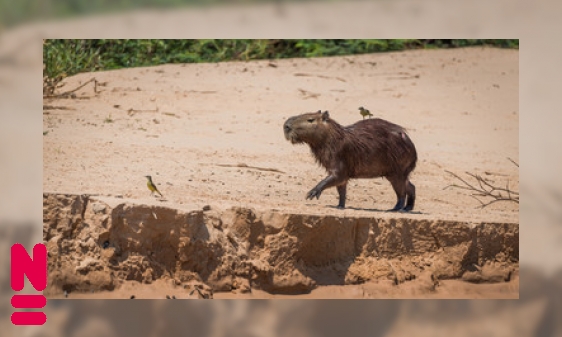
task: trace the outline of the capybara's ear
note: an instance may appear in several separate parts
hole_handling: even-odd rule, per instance
[[[322,119],[323,121],[327,121],[329,118],[329,113],[328,111],[324,111],[326,112],[322,113]]]
[[[321,110],[318,110],[317,113],[321,113]]]

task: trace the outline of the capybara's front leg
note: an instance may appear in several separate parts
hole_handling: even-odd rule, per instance
[[[309,191],[306,197],[307,200],[313,199],[315,196],[318,200],[324,188],[325,189],[334,186],[338,184],[338,177],[332,174],[327,177],[318,183],[314,188]]]

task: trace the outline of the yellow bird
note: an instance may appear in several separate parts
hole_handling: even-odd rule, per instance
[[[370,113],[370,111],[361,106],[360,108],[359,106],[360,114],[363,116],[363,120],[366,116],[370,116],[368,117],[370,118],[374,115]]]
[[[144,176],[148,179],[147,184],[148,187],[151,192],[151,196],[154,192],[157,192],[162,198],[163,196],[159,190],[158,190],[156,186],[153,182],[151,176],[147,175],[148,176]]]

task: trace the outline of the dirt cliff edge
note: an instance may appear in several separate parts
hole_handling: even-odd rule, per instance
[[[396,284],[417,280],[432,292],[442,279],[456,279],[476,283],[507,282],[519,268],[519,225],[515,223],[475,223],[405,218],[377,218],[376,212],[370,217],[294,214],[274,210],[260,211],[244,208],[219,209],[212,206],[190,211],[134,203],[126,200],[108,203],[102,197],[45,193],[43,205],[44,221],[44,240],[48,249],[48,286],[46,295],[70,291],[84,292],[116,289],[126,281],[152,283],[158,280],[170,281],[176,286],[219,291],[249,292],[253,289],[282,294],[308,293],[317,286],[358,284],[369,281],[387,281]]]

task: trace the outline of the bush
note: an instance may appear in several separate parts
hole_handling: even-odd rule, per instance
[[[245,40],[241,39],[231,40],[155,40],[45,40],[43,46],[44,78],[56,79],[82,72],[175,63],[189,63],[288,58],[303,57],[315,57],[395,51],[410,49],[437,48],[451,48],[484,45],[505,48],[519,48],[519,40],[468,39],[464,40],[427,40],[407,39],[385,40],[344,40],[340,39],[324,40]]]

